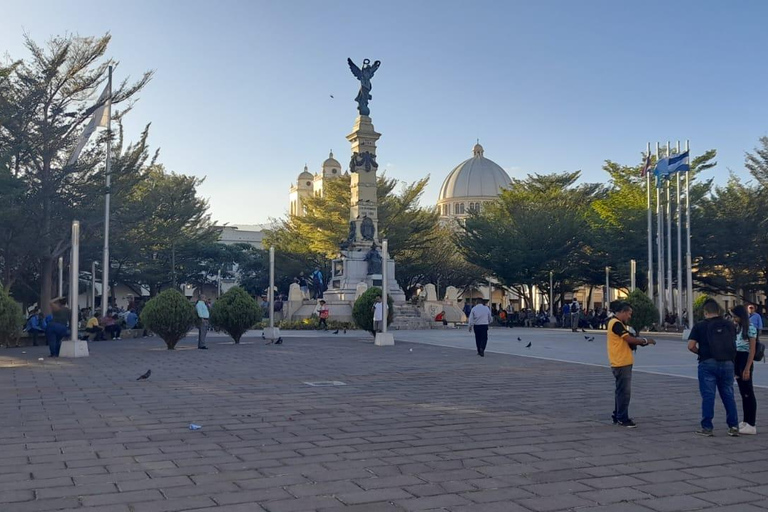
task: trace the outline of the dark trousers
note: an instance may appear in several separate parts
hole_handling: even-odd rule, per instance
[[[46,335],[45,334],[45,332],[40,330],[35,329],[31,329],[29,332],[31,338],[33,343],[33,346],[38,346],[38,338],[40,334]]]
[[[321,329],[327,330],[328,328],[327,323],[327,319],[325,318],[320,318],[319,321],[318,325],[318,329],[323,328]]]
[[[113,339],[119,338],[121,333],[121,329],[119,325],[115,324],[111,325],[109,325],[104,327],[105,331],[110,334],[110,338]]]
[[[612,371],[615,378],[615,406],[612,417],[614,422],[625,422],[629,420],[629,415],[628,410],[631,397],[631,389],[632,365],[618,367],[612,367]]]
[[[742,400],[744,421],[750,425],[755,427],[757,404],[753,388],[753,374],[754,364],[750,369],[750,380],[743,380],[742,375],[747,363],[749,352],[737,352],[736,358],[735,371],[737,382]]]
[[[47,325],[46,332],[46,336],[48,343],[51,357],[59,357],[59,354],[63,337],[67,335],[68,331],[67,326],[63,324],[51,322]]]
[[[488,337],[488,325],[474,325],[473,328],[478,354],[484,354],[487,345]]]

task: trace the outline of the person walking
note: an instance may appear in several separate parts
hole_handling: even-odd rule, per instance
[[[744,435],[757,435],[756,424],[756,417],[757,403],[753,387],[753,365],[757,344],[757,329],[750,321],[749,313],[743,305],[738,305],[731,310],[732,317],[736,328],[736,345],[735,374],[742,401],[743,415],[744,421],[739,424],[739,434]]]
[[[615,401],[612,419],[614,424],[620,426],[628,428],[636,428],[637,426],[633,419],[629,417],[629,407],[631,396],[631,383],[634,358],[633,352],[639,346],[656,345],[655,340],[647,338],[640,338],[633,335],[629,332],[628,324],[631,319],[633,310],[629,303],[621,303],[607,327],[607,351],[610,364],[615,381]]]
[[[321,299],[318,304],[317,312],[319,319],[318,329],[322,328],[324,330],[328,331],[327,320],[331,312],[326,304],[326,301]]]
[[[699,387],[702,400],[701,427],[694,433],[708,437],[713,437],[713,426],[715,393],[718,392],[725,408],[729,436],[739,436],[738,412],[734,396],[733,385],[735,371],[736,347],[736,331],[732,322],[725,320],[721,315],[721,308],[714,299],[707,299],[702,306],[705,319],[695,324],[690,333],[688,340],[688,350],[698,355],[698,375]]]
[[[50,353],[50,357],[59,357],[62,340],[68,333],[71,316],[70,309],[66,306],[67,302],[65,298],[59,297],[51,301],[51,318],[46,327],[46,337],[48,342]],[[76,325],[73,329],[77,329]]]
[[[486,349],[488,338],[488,328],[493,319],[491,309],[487,307],[488,299],[480,299],[476,305],[471,310],[468,321],[470,333],[474,330],[477,351],[479,356],[484,357],[484,353]]]
[[[205,295],[200,295],[195,307],[199,322],[198,349],[207,350],[208,348],[206,344],[206,337],[209,325],[210,312],[207,304]]]

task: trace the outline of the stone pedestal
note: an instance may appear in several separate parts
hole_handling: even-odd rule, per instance
[[[265,329],[264,327],[264,332],[265,338],[272,341],[277,340],[280,336],[280,329],[277,327],[269,328],[271,327],[266,327]]]
[[[354,302],[358,296],[358,292],[362,289],[361,282],[366,290],[374,286],[382,288],[382,274],[368,274],[368,262],[364,260],[366,254],[362,251],[342,251],[342,258],[333,262],[334,274],[329,281],[329,288],[324,293],[325,300],[331,302],[345,301]],[[396,304],[405,302],[405,295],[394,278],[395,272],[395,262],[390,260],[388,264],[388,293]]]
[[[63,340],[61,346],[59,356],[66,358],[89,357],[88,341],[84,340],[75,339],[77,340]]]
[[[395,344],[393,334],[390,332],[382,333],[376,333],[374,344],[377,346],[392,346]]]

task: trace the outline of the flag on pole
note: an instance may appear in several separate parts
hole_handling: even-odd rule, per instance
[[[675,156],[668,159],[668,174],[679,172],[686,172],[690,170],[689,159],[689,151],[685,152]]]
[[[647,174],[651,169],[651,157],[650,153],[646,156],[645,161],[643,167],[641,171],[641,178],[645,178]]]
[[[110,116],[111,116],[111,85],[109,82],[95,104],[100,106],[94,112],[89,122],[81,134],[69,159],[66,165],[71,165],[75,164],[79,156],[93,133],[95,132],[96,128],[108,126]]]

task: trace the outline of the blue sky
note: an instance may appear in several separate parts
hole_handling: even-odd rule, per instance
[[[0,49],[15,58],[27,56],[21,44],[24,32],[40,43],[55,34],[113,35],[109,55],[120,62],[115,79],[153,69],[157,72],[125,124],[134,138],[151,121],[151,145],[161,148],[161,161],[172,171],[206,177],[201,193],[209,199],[214,219],[225,223],[259,223],[288,212],[288,188],[306,163],[316,173],[331,148],[344,166],[350,159],[347,139],[357,113],[354,100],[359,84],[347,69],[346,57],[383,61],[373,81],[371,116],[381,136],[378,147],[379,163],[389,176],[409,182],[430,174],[431,182],[423,203],[435,203],[441,182],[453,167],[470,156],[476,137],[485,146],[485,154],[514,176],[581,169],[585,181],[604,181],[603,160],[637,164],[647,141],[690,139],[694,154],[716,147],[719,165],[710,175],[725,175],[729,169],[744,176],[743,158],[768,131],[765,50],[768,46],[768,2],[697,0],[619,2],[598,0],[568,1],[399,1],[377,2],[305,1],[53,1],[29,0],[3,5]]]

